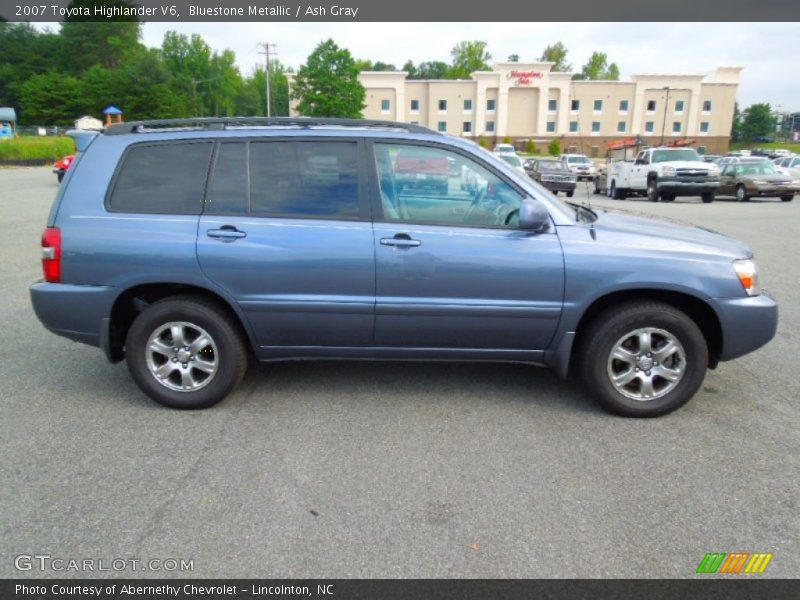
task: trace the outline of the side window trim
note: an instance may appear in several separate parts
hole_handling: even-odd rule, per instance
[[[422,222],[411,220],[392,220],[384,218],[379,179],[377,171],[377,159],[374,146],[378,144],[404,145],[439,149],[457,154],[471,160],[492,174],[519,194],[523,199],[529,197],[529,193],[513,181],[509,180],[492,165],[488,164],[480,157],[454,146],[425,140],[418,140],[383,138],[376,138],[366,139],[369,179],[370,183],[369,188],[370,195],[369,203],[373,216],[373,223],[408,225],[435,226],[486,229],[506,231],[510,228],[493,225],[484,225],[471,223],[459,224],[453,224]]]
[[[340,137],[285,136],[266,136],[262,137],[232,137],[216,138],[215,150],[212,165],[206,184],[206,196],[203,203],[203,215],[212,216],[228,216],[245,217],[253,219],[269,219],[328,220],[345,221],[370,222],[372,209],[369,195],[369,168],[367,164],[366,144],[364,138],[347,136]],[[332,143],[351,143],[356,145],[357,169],[357,187],[358,217],[346,217],[331,215],[270,215],[255,213],[252,208],[251,143],[280,143],[293,142]],[[225,143],[238,143],[245,143],[246,176],[247,196],[245,213],[239,213],[208,210],[209,200],[208,195],[216,169],[220,146]]]

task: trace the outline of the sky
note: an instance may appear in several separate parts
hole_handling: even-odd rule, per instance
[[[149,46],[160,46],[165,31],[174,30],[187,34],[199,33],[214,50],[233,49],[243,74],[249,74],[256,63],[263,64],[264,57],[258,54],[258,44],[268,41],[277,44],[277,56],[284,64],[298,68],[319,42],[330,37],[356,57],[395,64],[399,69],[408,58],[416,62],[434,60],[448,61],[451,48],[461,40],[485,40],[494,60],[503,61],[511,54],[518,54],[521,61],[538,59],[545,46],[561,40],[569,50],[568,58],[577,72],[595,50],[606,52],[610,61],[618,63],[623,81],[635,73],[690,74],[712,71],[719,66],[743,66],[737,99],[742,107],[759,102],[768,102],[779,111],[800,111],[800,23],[364,23],[307,23],[144,23],[143,42]]]

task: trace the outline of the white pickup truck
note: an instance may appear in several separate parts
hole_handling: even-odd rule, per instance
[[[693,148],[660,148],[656,147],[640,151],[632,162],[611,162],[607,176],[608,194],[616,199],[623,199],[632,194],[645,194],[650,201],[672,201],[678,196],[701,196],[703,203],[713,202],[715,193],[720,184],[720,170],[715,164],[704,162]]]

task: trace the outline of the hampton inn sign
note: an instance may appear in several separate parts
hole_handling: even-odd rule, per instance
[[[515,85],[520,86],[528,86],[533,84],[535,79],[540,79],[543,77],[543,73],[539,71],[523,71],[513,70],[507,73],[506,78],[514,81]]]

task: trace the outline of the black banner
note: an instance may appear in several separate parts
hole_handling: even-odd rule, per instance
[[[101,21],[136,18],[141,21],[162,22],[249,22],[460,22],[556,22],[560,21],[605,22],[789,22],[800,21],[800,3],[795,0],[675,0],[656,2],[644,2],[640,0],[573,0],[569,2],[555,2],[551,0],[531,0],[524,2],[517,0],[450,0],[434,2],[427,0],[324,0],[316,2],[300,2],[290,0],[0,0],[0,18],[10,21],[53,22],[67,19],[77,21]]]
[[[675,580],[339,580],[121,580],[53,580],[0,580],[0,597],[4,600],[164,600],[224,599],[237,600],[277,599],[352,600],[465,600],[480,599],[503,600],[528,600],[536,598],[583,600],[634,598],[661,599],[703,599],[724,598],[731,600],[758,598],[779,599],[797,597],[798,583],[790,580],[761,580],[749,578],[745,579]]]

